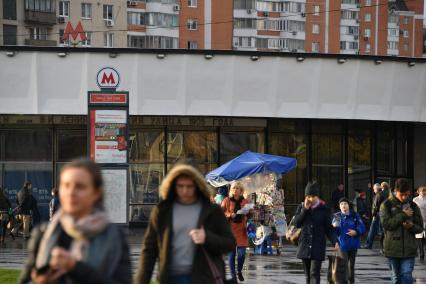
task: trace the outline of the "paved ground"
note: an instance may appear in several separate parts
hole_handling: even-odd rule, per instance
[[[266,284],[273,283],[304,283],[303,269],[300,260],[295,258],[295,247],[288,245],[284,247],[281,256],[260,256],[248,255],[244,271],[244,274],[246,279],[245,283],[251,284],[258,283]],[[390,283],[389,271],[386,259],[380,255],[379,250],[368,250],[360,249],[358,254],[356,268],[356,283],[373,283],[377,284],[382,283]],[[21,269],[26,257],[26,246],[22,239],[19,239],[0,247],[0,268],[12,268]],[[140,250],[141,231],[136,230],[132,230],[129,235],[129,240],[131,249],[132,267],[136,271]],[[414,275],[417,283],[426,283],[426,263],[417,260]],[[323,275],[326,275],[327,262],[323,262]],[[323,280],[325,284],[325,276]]]

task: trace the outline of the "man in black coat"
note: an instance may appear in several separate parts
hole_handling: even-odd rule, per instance
[[[340,183],[336,189],[332,192],[332,196],[331,200],[334,212],[339,212],[340,210],[339,204],[339,200],[344,197],[345,197],[344,186],[344,184]]]
[[[315,183],[308,183],[305,189],[305,199],[303,204],[299,205],[295,217],[296,227],[301,228],[301,232],[298,244],[297,257],[303,261],[306,280],[307,284],[320,284],[320,273],[322,261],[325,259],[326,245],[326,236],[335,247],[337,250],[339,247],[337,241],[336,235],[331,223],[332,219],[331,211],[319,197],[319,186]]]

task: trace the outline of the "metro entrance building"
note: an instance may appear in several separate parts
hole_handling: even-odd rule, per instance
[[[424,59],[353,56],[341,57],[331,56],[265,53],[137,50],[119,49],[81,49],[45,48],[0,47],[0,186],[4,187],[13,201],[25,180],[30,180],[42,211],[46,214],[51,188],[57,184],[57,174],[62,165],[73,158],[87,155],[87,92],[96,89],[96,73],[106,66],[115,68],[120,74],[121,82],[118,90],[129,91],[130,101],[129,161],[130,183],[128,195],[128,219],[131,224],[145,224],[153,205],[159,201],[158,185],[173,165],[183,159],[192,159],[204,174],[247,150],[296,157],[299,167],[280,181],[285,193],[285,202],[290,214],[303,197],[304,187],[308,179],[320,182],[322,199],[330,200],[331,193],[339,183],[344,183],[347,194],[352,199],[357,188],[372,194],[367,184],[382,181],[392,182],[399,177],[408,178],[415,187],[426,183],[426,64]]]

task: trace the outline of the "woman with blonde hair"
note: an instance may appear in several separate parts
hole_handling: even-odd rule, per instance
[[[242,182],[233,182],[230,187],[229,196],[223,200],[222,207],[224,211],[226,217],[230,223],[234,236],[237,242],[236,248],[230,253],[229,258],[229,263],[232,277],[235,282],[238,274],[238,281],[244,281],[244,278],[242,274],[242,269],[244,264],[245,258],[246,249],[248,245],[248,239],[246,230],[246,226],[247,220],[246,216],[241,214],[237,214],[238,210],[242,209],[248,202],[248,200],[244,198],[244,188]],[[235,267],[235,261],[236,255],[238,264],[237,269],[237,274]]]

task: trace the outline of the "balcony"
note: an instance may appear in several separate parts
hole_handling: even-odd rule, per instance
[[[43,40],[29,39],[25,39],[25,45],[32,46],[38,46],[42,47],[49,46],[56,46],[57,44],[57,42],[53,40]]]
[[[28,23],[36,23],[41,24],[52,25],[56,24],[57,20],[55,12],[44,12],[38,11],[26,10],[25,13],[25,22]]]

